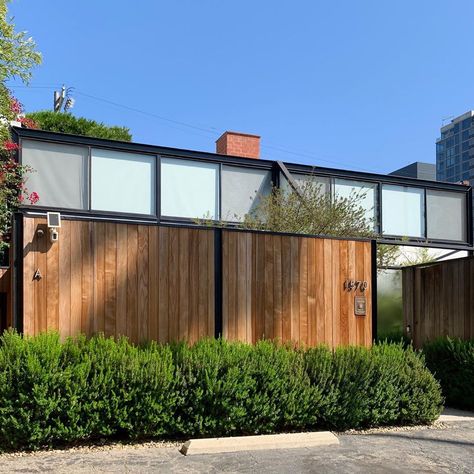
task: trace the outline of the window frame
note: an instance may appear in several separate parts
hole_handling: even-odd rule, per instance
[[[159,186],[157,168],[159,159],[158,155],[136,152],[125,152],[121,150],[113,149],[104,147],[90,146],[88,152],[88,175],[89,197],[88,195],[89,203],[89,210],[91,213],[106,214],[104,215],[112,214],[153,218],[158,217],[157,201],[157,197]],[[155,212],[150,214],[129,212],[93,209],[92,202],[92,176],[93,166],[92,162],[94,149],[99,150],[104,150],[124,154],[139,155],[148,156],[154,159],[154,173],[151,175],[154,180],[154,190],[155,194],[154,199]]]
[[[219,212],[222,216],[222,179],[221,175],[222,165],[232,165],[242,168],[254,168],[271,171],[273,186],[279,186],[279,170],[277,160],[261,160],[220,155],[212,153],[109,140],[13,127],[12,132],[13,140],[21,146],[15,156],[21,164],[21,147],[22,140],[49,142],[57,144],[72,145],[89,148],[88,171],[89,193],[91,192],[90,179],[90,160],[91,148],[101,148],[116,151],[155,156],[156,163],[156,192],[155,201],[156,211],[155,215],[132,214],[110,211],[91,211],[91,198],[89,194],[89,210],[46,207],[26,204],[21,206],[19,210],[32,215],[43,215],[47,211],[57,211],[68,217],[86,219],[130,223],[161,224],[165,225],[174,223],[196,227],[195,219],[161,216],[161,159],[166,157],[187,160],[219,164]],[[471,201],[473,193],[472,188],[452,183],[434,182],[396,176],[328,168],[292,163],[284,163],[291,174],[313,175],[330,179],[330,187],[332,193],[334,179],[358,181],[378,185],[378,191],[376,197],[375,213],[379,231],[383,228],[382,201],[381,193],[383,184],[406,186],[424,189],[426,207],[426,190],[430,189],[466,193],[466,203]],[[410,245],[419,245],[468,250],[474,250],[473,227],[472,219],[473,211],[471,206],[466,205],[467,222],[466,237],[462,242],[427,238],[427,215],[425,210],[425,234],[423,238],[416,238],[401,241],[402,236],[394,236],[378,234],[377,239],[379,243]]]
[[[162,214],[161,209],[161,186],[162,164],[162,158],[186,161],[191,161],[199,163],[207,163],[217,165],[217,171],[216,175],[217,179],[217,205],[218,219],[211,219],[212,222],[218,222],[222,213],[222,199],[221,178],[222,164],[210,161],[200,160],[189,158],[181,158],[174,156],[159,155],[160,181],[156,191],[160,201],[159,216],[159,221],[170,222],[194,222],[204,218],[196,217],[187,217],[167,215]]]
[[[223,175],[224,167],[230,168],[241,169],[249,169],[263,171],[270,174],[270,185],[275,186],[273,173],[272,169],[257,167],[249,167],[235,164],[231,163],[220,163],[219,172],[220,173],[219,180],[219,197],[220,195],[219,204],[219,214],[221,217],[221,222],[231,225],[237,225],[241,224],[241,221],[229,220],[225,220],[222,218],[223,198],[224,193],[223,180]]]

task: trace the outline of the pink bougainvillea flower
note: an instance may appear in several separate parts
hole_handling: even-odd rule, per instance
[[[23,112],[23,107],[19,100],[15,98],[12,97],[10,100],[10,108],[11,112],[17,115]]]
[[[37,123],[32,119],[27,117],[19,117],[18,120],[21,124],[27,128],[32,129],[37,129],[38,127]]]
[[[19,149],[19,145],[11,141],[5,141],[3,144],[3,148],[8,151],[15,151]]]
[[[29,196],[29,200],[31,204],[35,204],[39,201],[39,197],[38,193],[34,192],[32,192]]]

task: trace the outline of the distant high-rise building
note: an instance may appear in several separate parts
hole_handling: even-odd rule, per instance
[[[450,123],[441,128],[441,135],[436,142],[436,159],[437,179],[440,181],[457,182],[464,181],[469,181],[471,185],[474,185],[474,111],[471,110],[462,115],[452,119]]]
[[[415,162],[406,166],[394,171],[388,174],[396,176],[408,177],[426,180],[436,181],[436,168],[435,164],[431,163],[419,162]]]

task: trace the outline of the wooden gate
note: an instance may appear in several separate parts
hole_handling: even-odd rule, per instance
[[[423,266],[408,267],[403,269],[403,285],[404,323],[407,336],[411,337],[416,347],[421,347],[424,342],[443,336],[458,337],[464,339],[474,338],[474,257],[451,260]]]

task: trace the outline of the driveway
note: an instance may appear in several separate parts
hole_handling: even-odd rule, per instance
[[[452,414],[442,419],[437,428],[423,428],[369,432],[362,434],[339,434],[340,446],[292,450],[275,450],[213,455],[197,455],[185,457],[179,453],[177,447],[158,447],[154,445],[130,446],[96,449],[84,449],[36,453],[18,456],[6,455],[0,456],[0,472],[18,472],[93,473],[98,472],[139,473],[163,472],[168,473],[218,473],[222,472],[249,473],[390,473],[425,472],[474,473],[474,418]]]

